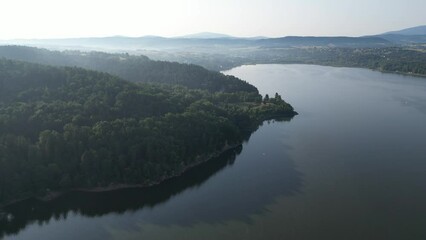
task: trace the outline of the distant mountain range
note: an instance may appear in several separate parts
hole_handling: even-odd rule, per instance
[[[51,48],[94,49],[126,50],[129,49],[135,50],[140,49],[149,49],[153,50],[170,49],[195,48],[231,48],[256,47],[269,48],[292,47],[312,46],[323,47],[368,47],[372,46],[377,47],[386,46],[391,44],[389,41],[382,38],[373,36],[374,37],[293,37],[271,38],[260,39],[246,38],[174,38],[152,37],[141,37],[137,38],[127,37],[82,38],[62,39],[23,40],[17,40],[4,42],[4,44],[11,44],[35,46]]]
[[[410,28],[405,29],[397,31],[388,32],[380,35],[377,36],[380,37],[396,44],[411,44],[422,43],[426,43],[426,24],[425,26],[421,26]]]
[[[224,34],[206,32],[170,38],[156,36],[134,37],[127,37],[121,36],[94,38],[45,39],[37,39],[33,40],[29,39],[20,40],[0,41],[0,44],[8,44],[25,45],[61,49],[98,50],[121,50],[125,51],[143,49],[154,50],[183,49],[200,50],[211,51],[212,49],[243,48],[251,47],[264,48],[312,47],[384,47],[403,44],[426,43],[426,25],[372,36],[354,37],[306,37],[292,36],[276,38],[257,37],[249,38],[236,37]]]
[[[185,38],[202,39],[210,39],[227,38],[237,38],[229,35],[217,33],[207,32],[203,32],[201,33],[191,34],[178,37],[176,38]]]
[[[225,34],[208,32],[203,32],[201,33],[191,34],[178,37],[175,38],[197,39],[249,39],[254,40],[267,39],[268,37],[261,36],[249,37],[237,37]]]
[[[405,29],[397,31],[393,31],[382,34],[383,35],[426,35],[426,25],[422,25],[424,26],[419,26]]]

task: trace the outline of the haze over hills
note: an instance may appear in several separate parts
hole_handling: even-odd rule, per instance
[[[151,50],[158,50],[189,49],[192,51],[211,51],[215,49],[232,48],[275,48],[302,47],[306,46],[317,47],[386,47],[401,44],[426,43],[426,35],[411,35],[417,33],[423,33],[426,28],[423,26],[380,35],[357,37],[307,37],[291,36],[276,38],[265,38],[261,37],[247,38],[241,38],[223,34],[211,33],[202,33],[189,35],[173,38],[168,38],[156,36],[132,37],[119,36],[109,37],[85,38],[53,39],[29,39],[0,41],[0,44],[24,45],[42,47],[54,49],[71,49],[86,50],[127,51],[144,49]]]
[[[408,35],[420,33],[425,30],[426,26],[421,26],[379,35],[354,37],[344,37],[289,36],[274,38],[245,38],[217,33],[206,32],[170,38],[157,36],[132,37],[120,36],[88,38],[46,39],[29,39],[6,41],[0,41],[0,45],[23,45],[58,50],[100,51],[116,53],[128,53],[132,55],[144,55],[154,60],[169,61],[199,65],[210,70],[221,71],[245,64],[270,63],[312,63],[312,59],[316,59],[316,63],[342,64],[346,66],[367,66],[373,69],[386,69],[386,71],[397,71],[409,73],[424,74],[423,67],[419,67],[420,61],[423,57],[418,55],[425,51],[426,35]],[[390,62],[383,62],[379,57],[392,52],[391,62],[395,62],[402,55],[409,55],[411,68],[399,63],[392,67],[389,67]],[[357,56],[346,64],[345,58],[341,60],[342,56]],[[373,61],[366,64],[361,64],[365,59],[367,54]],[[414,48],[418,50],[406,52],[411,49],[394,49],[398,48]],[[371,52],[363,49],[377,49]]]
[[[392,43],[388,41],[379,37],[307,37],[291,36],[280,38],[271,38],[267,39],[259,40],[260,45],[267,46],[282,47],[313,46],[343,47],[368,47],[372,46],[377,47],[390,45]]]
[[[192,37],[168,38],[154,36],[140,37],[121,37],[81,38],[57,39],[14,40],[0,41],[0,44],[24,45],[51,48],[76,49],[109,50],[126,50],[149,49],[153,50],[176,49],[206,49],[210,51],[213,48],[248,48],[246,47],[264,48],[312,46],[323,47],[379,47],[388,46],[393,43],[378,36],[364,37],[303,37],[293,36],[277,38],[264,38],[260,37],[250,38],[239,38],[227,37],[221,38],[210,36],[213,38],[203,38],[202,35],[192,35]]]
[[[224,34],[217,33],[205,32],[170,38],[155,36],[132,37],[118,36],[106,37],[54,39],[32,39],[6,40],[0,41],[0,44],[10,44],[23,45],[61,49],[100,50],[120,50],[125,51],[142,49],[155,50],[190,49],[193,51],[198,50],[209,51],[220,48],[253,48],[302,47],[306,46],[313,47],[385,47],[402,44],[426,43],[426,26],[421,26],[410,28],[378,35],[357,37],[313,37],[290,36],[275,38],[260,37],[246,38],[236,37]]]
[[[388,52],[395,53],[392,59],[396,59],[402,52],[392,48],[403,48],[412,47],[419,48],[420,53],[425,50],[422,44],[426,43],[426,35],[410,35],[390,34],[355,37],[338,37],[292,36],[273,38],[264,38],[260,37],[244,38],[216,33],[204,32],[202,33],[170,38],[157,36],[130,37],[120,36],[85,38],[51,39],[27,39],[4,41],[0,41],[0,45],[20,45],[59,50],[100,51],[114,53],[128,53],[132,55],[144,55],[154,60],[171,61],[182,63],[200,65],[210,70],[221,71],[245,64],[268,63],[307,63],[313,58],[312,54],[320,55],[320,60],[326,55],[328,59],[336,59],[358,49],[378,49],[373,53],[376,64],[376,57]],[[420,26],[415,28],[396,31],[407,34],[420,32],[424,27]],[[409,58],[416,63],[415,71],[399,68],[397,71],[423,73],[417,65],[420,60]],[[376,69],[384,64],[375,65],[368,63],[369,67]],[[314,53],[305,50],[315,48],[319,50]],[[418,52],[414,52],[409,56],[417,56]],[[354,62],[362,61],[362,57],[358,59]],[[352,62],[344,66],[353,66]],[[371,52],[360,51],[366,54]],[[356,62],[355,66],[361,65]]]
[[[392,31],[365,36],[356,37],[336,36],[317,36],[313,35],[297,36],[286,36],[284,33],[282,37],[266,37],[262,36],[242,37],[215,32],[201,32],[173,37],[164,37],[157,35],[148,35],[137,37],[130,37],[122,35],[114,35],[102,37],[53,38],[19,39],[0,40],[0,45],[10,44],[15,45],[24,45],[49,48],[64,49],[93,50],[120,50],[125,51],[139,49],[157,50],[191,48],[192,50],[196,48],[227,47],[263,47],[298,47],[302,46],[317,47],[386,47],[392,45],[426,43],[426,25],[422,25],[404,29]]]

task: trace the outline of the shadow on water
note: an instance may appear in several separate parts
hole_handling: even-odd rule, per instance
[[[267,213],[266,205],[273,203],[277,196],[289,196],[299,192],[302,185],[302,175],[296,170],[293,162],[284,150],[269,152],[267,160],[261,159],[263,155],[254,153],[260,149],[254,149],[265,144],[270,145],[269,149],[283,149],[283,144],[278,141],[266,141],[268,133],[264,136],[253,143],[252,138],[248,144],[254,145],[244,149],[240,146],[224,153],[220,156],[196,167],[191,169],[181,176],[168,180],[161,184],[150,188],[142,188],[126,189],[100,193],[72,192],[64,195],[52,201],[46,202],[31,199],[6,207],[3,212],[7,216],[0,221],[0,237],[18,233],[32,223],[47,224],[51,221],[68,218],[70,214],[75,213],[88,218],[100,217],[109,214],[125,215],[127,213],[139,213],[144,221],[155,224],[166,225],[191,225],[201,222],[213,224],[221,223],[226,220],[236,220],[250,222],[250,215]],[[132,219],[128,219],[126,224],[131,224]],[[290,121],[290,119],[281,119],[278,121]],[[238,164],[235,163],[238,155]]]

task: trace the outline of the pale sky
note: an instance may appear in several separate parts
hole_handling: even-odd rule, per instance
[[[338,35],[355,36],[374,34],[421,25],[426,25],[426,0],[116,0],[0,0],[0,39],[39,38],[91,37],[121,35],[137,37],[147,35],[176,36],[200,32],[217,32],[241,37],[258,36],[267,36],[271,37],[295,35],[304,36],[312,35],[321,36],[334,36]]]

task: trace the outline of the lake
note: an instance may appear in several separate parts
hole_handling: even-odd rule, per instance
[[[426,79],[392,74],[385,74],[364,69],[328,67],[308,65],[254,65],[235,68],[224,73],[239,77],[256,86],[262,94],[274,95],[277,91],[300,114],[292,119],[264,122],[242,147],[229,151],[219,157],[159,186],[147,189],[131,189],[105,193],[74,193],[65,195],[50,203],[29,200],[7,208],[8,219],[0,224],[0,235],[7,239],[241,239],[324,239],[329,240],[372,239],[426,239]]]

